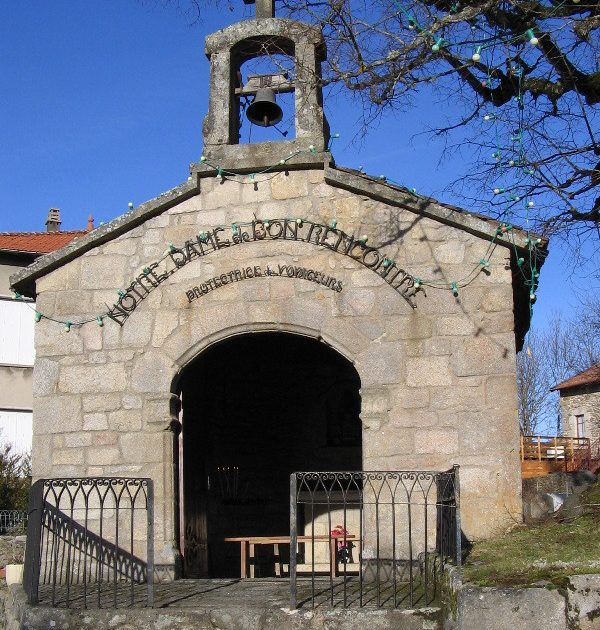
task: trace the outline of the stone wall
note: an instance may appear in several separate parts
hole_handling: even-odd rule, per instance
[[[141,302],[122,327],[106,318],[103,327],[91,323],[66,333],[52,321],[42,320],[36,327],[33,463],[34,477],[96,475],[150,476],[154,479],[156,496],[156,563],[167,564],[173,560],[173,495],[171,437],[166,428],[171,420],[170,401],[177,373],[206,347],[233,334],[277,329],[321,339],[353,362],[361,378],[364,469],[446,469],[460,463],[462,524],[466,536],[476,539],[496,532],[521,519],[519,450],[515,372],[515,346],[512,284],[508,247],[498,246],[490,250],[489,241],[460,229],[324,182],[324,170],[312,169],[257,176],[255,185],[246,177],[199,179],[199,193],[109,242],[102,243],[37,281],[38,308],[46,314],[64,319],[96,316],[117,300],[117,290],[127,287],[144,266],[161,257],[168,243],[179,244],[212,227],[253,220],[296,217],[327,223],[334,217],[345,232],[366,235],[411,274],[447,283],[468,276],[483,258],[489,259],[489,267],[472,275],[472,280],[455,298],[449,290],[426,287],[416,295],[416,309],[378,275],[347,256],[307,243],[278,240],[225,248],[180,268]],[[189,302],[186,291],[238,268],[298,265],[336,277],[344,287],[338,292],[301,278],[268,277],[231,283]]]
[[[600,388],[597,386],[589,386],[565,391],[561,393],[560,400],[564,421],[565,434],[573,436],[577,436],[577,415],[584,415],[585,421],[585,428],[586,434],[578,437],[588,437],[592,440],[596,440],[600,439]]]
[[[362,608],[344,609],[315,609],[291,610],[285,606],[287,599],[275,605],[272,600],[273,595],[268,584],[262,587],[267,592],[257,595],[253,590],[245,594],[241,588],[236,597],[229,597],[224,593],[222,598],[191,606],[184,601],[180,606],[147,609],[141,608],[68,609],[28,605],[20,586],[0,587],[0,627],[4,630],[71,630],[75,629],[98,630],[319,630],[358,630],[368,627],[374,630],[442,630],[443,621],[440,608],[435,607],[411,610]],[[242,582],[239,587],[248,586],[249,582]],[[182,600],[190,596],[188,590]]]
[[[444,626],[444,630],[499,630],[527,628],[533,630],[592,630],[600,628],[600,575],[577,575],[566,578],[564,588],[559,589],[550,584],[524,588],[475,587],[471,585],[462,586],[458,580],[455,585],[454,601]]]

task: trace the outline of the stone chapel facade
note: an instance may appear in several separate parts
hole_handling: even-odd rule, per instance
[[[519,279],[516,255],[527,250],[526,233],[335,165],[328,149],[328,132],[316,79],[326,49],[320,33],[312,27],[288,20],[262,17],[237,24],[207,37],[206,49],[211,65],[210,105],[204,128],[204,160],[192,165],[189,180],[39,260],[11,278],[14,289],[35,299],[40,313],[73,323],[68,332],[45,317],[37,325],[35,338],[33,477],[134,476],[155,480],[155,563],[173,567],[181,550],[181,482],[177,432],[183,415],[200,414],[211,405],[211,423],[224,421],[244,363],[235,364],[236,340],[276,334],[319,342],[352,366],[358,375],[360,467],[364,470],[442,470],[460,464],[462,529],[468,538],[481,538],[502,530],[521,519],[521,486],[515,367],[515,355],[529,324],[529,292]],[[296,133],[295,139],[254,145],[237,144],[235,70],[241,59],[259,54],[257,39],[287,50],[298,64],[295,80]],[[265,380],[274,399],[283,378],[264,355],[260,379],[243,392],[253,409],[225,440],[235,453],[249,439],[262,407],[251,395]],[[318,389],[308,370],[278,402],[281,417],[308,398],[317,414],[334,400],[339,387]],[[201,390],[208,377],[189,379],[182,399],[182,374],[209,350],[216,352],[229,339],[229,356],[221,387],[215,379],[209,391]],[[305,451],[308,459],[318,450],[320,459],[305,466],[347,466],[341,454],[354,438],[336,425],[335,437]],[[246,448],[267,465],[277,450],[267,428],[260,428],[263,450]],[[197,447],[189,443],[182,458],[199,457]],[[273,464],[271,478],[289,474]],[[292,368],[298,359],[291,355],[285,359]],[[255,378],[249,369],[242,380]],[[290,452],[302,452],[298,442]]]

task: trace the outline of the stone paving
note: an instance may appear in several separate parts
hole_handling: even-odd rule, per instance
[[[287,579],[263,578],[250,580],[228,579],[187,579],[155,585],[154,608],[170,608],[203,609],[225,608],[230,605],[261,609],[269,608],[280,609],[290,607],[290,585]],[[338,578],[331,582],[327,577],[316,577],[314,584],[314,608],[371,608],[404,609],[435,605],[435,594],[431,588],[426,602],[422,586],[415,585],[412,596],[407,582],[398,582],[395,586],[391,581],[381,582],[360,583],[357,577]],[[98,589],[98,584],[88,584],[85,590],[81,584],[71,586],[68,593],[69,607],[74,609],[117,608],[142,608],[146,606],[147,588],[145,584],[105,584]],[[40,605],[45,606],[67,607],[67,589],[59,584],[53,591],[51,585],[42,585],[39,592]],[[300,578],[297,583],[298,609],[313,609],[313,586],[310,578]]]

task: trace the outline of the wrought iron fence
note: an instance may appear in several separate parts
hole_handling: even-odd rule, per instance
[[[29,515],[24,573],[24,587],[30,603],[42,603],[58,607],[96,607],[153,606],[153,482],[149,478],[98,478],[78,478],[44,479],[34,483],[31,490],[28,509]]]
[[[443,472],[420,471],[310,472],[292,473],[290,481],[290,592],[292,609],[304,605],[342,607],[358,606],[395,607],[421,607],[430,605],[440,595],[440,580],[445,564],[449,562],[461,564],[461,549],[459,467],[455,465],[451,470]]]
[[[27,526],[27,519],[28,517],[27,512],[14,510],[0,510],[0,535],[17,535],[25,533]]]

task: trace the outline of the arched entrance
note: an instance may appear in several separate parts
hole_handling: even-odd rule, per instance
[[[362,470],[362,442],[360,412],[360,378],[352,363],[330,347],[312,338],[281,332],[239,334],[209,347],[183,369],[176,385],[182,401],[182,431],[180,437],[180,545],[184,557],[183,572],[186,577],[239,577],[239,546],[223,542],[224,537],[281,535],[289,532],[289,474],[296,471],[339,470]],[[267,557],[260,568],[260,575],[269,575],[269,562]]]

